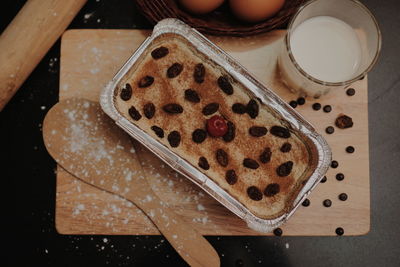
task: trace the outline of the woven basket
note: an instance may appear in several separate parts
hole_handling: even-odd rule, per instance
[[[147,19],[153,24],[155,24],[159,21],[166,18],[176,18],[181,20],[187,24],[205,34],[235,36],[247,36],[254,35],[270,31],[276,28],[284,28],[289,19],[306,0],[286,0],[286,1],[282,9],[273,17],[264,21],[254,24],[246,23],[237,19],[230,11],[228,1],[216,10],[206,15],[194,15],[187,12],[182,8],[179,5],[176,0],[135,0],[137,5]]]

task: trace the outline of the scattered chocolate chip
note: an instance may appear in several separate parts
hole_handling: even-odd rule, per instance
[[[159,47],[155,49],[151,52],[152,57],[155,59],[159,59],[166,56],[169,52],[168,48],[162,46],[160,47]]]
[[[270,148],[268,147],[264,149],[264,150],[259,157],[260,162],[263,163],[268,163],[271,159],[271,157],[272,153]]]
[[[195,143],[199,143],[199,144],[203,142],[206,138],[207,136],[207,132],[205,130],[201,129],[196,129],[192,134],[192,139]]]
[[[202,113],[207,116],[212,114],[218,111],[219,107],[219,104],[217,103],[212,103],[208,104],[203,108]]]
[[[164,137],[164,133],[163,129],[157,126],[152,126],[151,128],[159,138],[163,138]]]
[[[186,100],[194,103],[198,103],[200,102],[200,98],[198,94],[195,90],[191,89],[187,89],[186,91],[185,89],[185,98]]]
[[[131,106],[128,111],[128,112],[132,119],[136,121],[140,120],[142,116],[141,115],[139,111],[133,106]]]
[[[331,163],[331,168],[337,168],[339,165],[339,163],[335,160],[334,159]]]
[[[170,78],[174,78],[178,76],[182,71],[183,69],[183,65],[179,63],[175,63],[169,67],[167,71],[167,77]]]
[[[233,93],[233,88],[227,77],[223,76],[220,76],[217,81],[218,85],[222,91],[228,95],[232,95]]]
[[[283,232],[281,228],[276,228],[276,230],[275,228],[273,232],[275,236],[282,236]]]
[[[289,104],[292,108],[296,108],[298,104],[297,101],[292,100],[292,101],[289,102]]]
[[[198,83],[202,83],[204,82],[205,72],[205,68],[203,64],[201,63],[195,65],[194,72],[193,76],[195,81]]]
[[[272,126],[269,132],[275,136],[282,138],[289,138],[291,136],[290,131],[286,128],[279,126]]]
[[[328,207],[330,207],[332,205],[332,201],[329,199],[325,199],[323,202],[323,206]]]
[[[235,171],[233,170],[228,170],[226,173],[225,178],[228,184],[232,185],[236,183],[237,181],[237,176]]]
[[[254,137],[260,137],[266,135],[268,131],[266,127],[260,126],[253,126],[249,128],[249,134]]]
[[[228,128],[227,133],[223,136],[223,140],[226,142],[231,142],[235,137],[235,132],[236,128],[234,124],[230,121],[228,121],[227,124]]]
[[[272,183],[270,184],[266,187],[264,191],[264,195],[268,197],[271,197],[279,193],[280,191],[280,185],[276,183]]]
[[[122,89],[120,93],[120,98],[125,101],[127,101],[131,98],[132,94],[132,88],[130,84],[128,82]]]
[[[319,103],[314,103],[312,106],[313,109],[317,111],[321,109],[321,104]]]
[[[338,236],[342,236],[344,233],[344,229],[341,227],[337,227],[339,228],[336,228],[335,232]]]
[[[178,114],[183,112],[183,107],[181,105],[174,103],[169,103],[171,104],[164,105],[163,108],[164,111],[171,114]]]
[[[306,101],[304,97],[299,97],[297,100],[298,105],[304,105]]]
[[[323,107],[323,111],[327,113],[331,112],[332,111],[332,107],[330,105],[326,105]]]
[[[319,182],[324,183],[327,181],[327,177],[325,175],[321,180],[321,181]]]
[[[246,113],[247,109],[245,105],[240,103],[236,103],[232,105],[232,110],[233,112],[238,114],[242,114]]]
[[[149,102],[150,103],[145,104],[143,110],[144,114],[146,118],[150,119],[154,116],[155,112],[155,105],[153,103]]]
[[[347,146],[346,148],[346,152],[349,153],[354,153],[355,152],[355,148],[352,146]]]
[[[354,96],[356,92],[354,88],[350,88],[346,90],[346,94],[349,96]]]
[[[255,186],[250,186],[249,188],[248,186],[247,193],[250,198],[251,199],[256,201],[260,201],[263,197],[263,195],[259,188],[258,188]]]
[[[344,180],[345,177],[343,173],[340,173],[336,174],[336,178],[339,182],[340,181]]]
[[[167,138],[169,143],[171,147],[178,147],[180,143],[181,139],[181,136],[179,132],[177,131],[174,131],[170,132],[170,133]]]
[[[223,149],[218,149],[216,152],[216,159],[219,164],[224,167],[226,167],[227,166],[229,162],[228,155]]]
[[[351,117],[345,115],[341,115],[336,119],[335,124],[338,128],[343,129],[349,128],[353,126],[353,122]]]
[[[328,126],[325,130],[326,133],[329,134],[333,134],[335,130],[334,127],[330,126]]]
[[[285,143],[281,146],[280,151],[284,153],[290,152],[290,151],[292,147],[292,146],[291,144],[286,142],[287,143]]]
[[[153,84],[154,80],[155,79],[151,76],[147,76],[143,77],[138,83],[138,85],[141,89],[142,88],[148,87]]]
[[[258,116],[259,112],[259,107],[256,101],[252,99],[248,102],[248,103],[246,107],[247,112],[250,117],[254,119],[255,118]]]
[[[210,166],[206,158],[204,157],[200,157],[198,162],[198,166],[205,170],[207,170],[211,167]]]
[[[307,207],[310,205],[310,200],[309,199],[305,199],[302,203],[302,206]]]
[[[293,166],[293,162],[291,161],[287,161],[279,166],[276,170],[277,175],[281,177],[285,177],[289,175],[291,172]]]
[[[339,194],[338,198],[340,199],[338,200],[345,201],[348,199],[348,195],[345,193],[340,193],[342,194]]]
[[[243,161],[243,165],[248,168],[252,169],[256,169],[260,166],[259,165],[256,160],[251,159],[249,158],[245,158]]]

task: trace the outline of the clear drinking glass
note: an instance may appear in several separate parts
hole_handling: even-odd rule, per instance
[[[311,96],[317,98],[325,94],[332,89],[346,88],[352,83],[364,77],[371,69],[376,62],[381,48],[381,34],[376,20],[369,10],[361,3],[355,0],[314,0],[307,3],[299,9],[290,22],[288,28],[278,60],[279,68],[282,80],[292,92],[298,93],[304,96]],[[361,55],[358,66],[354,69],[354,73],[349,74],[350,76],[344,80],[336,81],[331,81],[319,79],[306,72],[299,62],[297,62],[293,53],[293,49],[291,41],[292,34],[301,23],[310,19],[319,16],[329,16],[341,20],[350,26],[354,31],[359,40],[360,54]],[[328,65],[322,65],[321,68],[328,67]],[[326,64],[331,64],[327,61]],[[330,68],[335,67],[331,65]]]

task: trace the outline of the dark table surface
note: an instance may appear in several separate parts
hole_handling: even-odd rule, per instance
[[[7,238],[2,243],[6,250],[6,261],[9,266],[186,266],[183,261],[169,244],[160,236],[75,236],[57,234],[55,227],[55,162],[48,154],[43,144],[41,128],[45,113],[58,101],[59,69],[59,60],[55,61],[60,55],[60,40],[58,40],[29,77],[12,100],[0,114],[1,176],[3,182],[3,233]],[[364,236],[346,237],[206,237],[220,254],[222,266],[400,266],[400,137],[400,2],[396,0],[363,0],[372,11],[380,24],[383,35],[383,46],[380,59],[369,76],[369,118],[371,173],[371,232]],[[89,0],[68,28],[105,28],[116,29],[151,28],[135,7],[133,0]],[[0,32],[2,32],[26,1],[20,0],[2,0],[0,11]],[[94,13],[89,19],[85,19],[84,14]]]

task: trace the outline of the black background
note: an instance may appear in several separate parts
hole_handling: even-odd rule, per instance
[[[29,77],[11,101],[0,114],[0,135],[2,195],[2,232],[5,237],[2,241],[7,266],[182,266],[186,265],[163,237],[157,236],[78,236],[61,235],[56,232],[54,223],[55,211],[55,163],[45,150],[42,138],[41,124],[47,111],[58,101],[60,41],[59,39]],[[383,35],[383,48],[379,62],[369,76],[369,102],[371,181],[371,231],[367,236],[352,237],[206,237],[220,254],[222,266],[400,266],[400,223],[399,219],[400,187],[400,144],[399,139],[400,125],[400,33],[400,3],[396,0],[362,0],[378,18]],[[133,0],[89,0],[68,28],[106,28],[115,29],[152,28],[137,10]],[[26,1],[19,0],[3,0],[0,4],[1,33]],[[95,12],[89,19],[84,19],[84,14]]]

